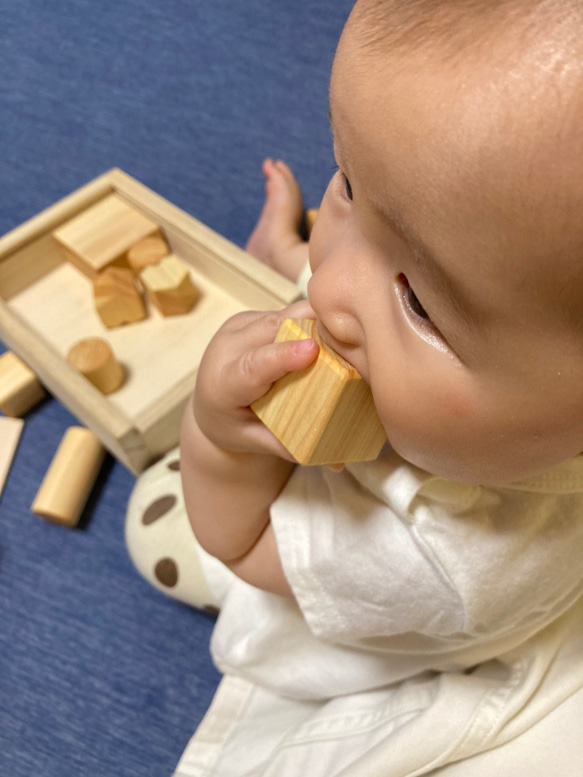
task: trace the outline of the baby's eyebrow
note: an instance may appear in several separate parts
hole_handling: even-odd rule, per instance
[[[397,212],[386,207],[381,207],[377,202],[375,209],[382,220],[394,234],[398,235],[410,248],[415,262],[420,271],[428,277],[438,296],[447,300],[456,313],[470,329],[475,329],[480,327],[481,318],[467,292],[424,242],[400,216]]]

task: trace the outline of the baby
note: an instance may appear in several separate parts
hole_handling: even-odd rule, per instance
[[[212,641],[213,656],[225,676],[212,707],[179,764],[177,775],[350,776],[580,774],[583,763],[580,724],[583,707],[583,429],[583,10],[575,3],[510,0],[358,0],[341,37],[330,81],[330,112],[338,170],[329,183],[310,242],[307,299],[281,312],[240,314],[222,326],[205,353],[181,432],[181,473],[185,500],[172,519],[191,574],[190,589],[173,595],[199,605],[205,597],[222,609]],[[287,316],[315,317],[321,338],[356,367],[369,384],[390,444],[376,462],[346,465],[343,471],[298,467],[248,407],[283,374],[309,366],[318,354],[314,340],[273,344],[279,323]],[[302,272],[307,250],[298,233],[302,199],[291,171],[281,162],[266,161],[267,201],[247,250],[295,280]],[[156,489],[156,476],[148,472],[129,505],[128,542],[137,565],[150,578],[137,517]]]

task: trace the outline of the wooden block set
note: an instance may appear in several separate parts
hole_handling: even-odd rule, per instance
[[[194,386],[199,363],[210,339],[227,318],[245,310],[274,310],[288,305],[301,295],[297,286],[117,168],[99,176],[0,239],[0,338],[30,372],[18,379],[27,387],[32,372],[37,392],[40,386],[60,400],[78,420],[98,437],[102,445],[136,475],[178,443],[180,421]],[[128,270],[145,303],[147,316],[136,323],[107,327],[97,313],[93,290],[94,279],[108,269]],[[24,389],[10,387],[1,399],[5,381],[0,380],[0,398],[8,410],[19,393],[18,402],[27,397]],[[201,294],[186,315],[172,315],[193,304],[189,280]],[[6,365],[13,371],[12,356]],[[161,308],[171,315],[160,315]]]
[[[92,280],[95,309],[105,327],[112,328],[141,321],[148,317],[143,292],[164,317],[188,314],[201,295],[191,280],[187,265],[171,252],[159,227],[155,222],[113,193],[59,227],[52,233],[63,256]],[[108,394],[118,389],[124,382],[124,372],[106,340],[94,337],[84,339],[73,345],[67,357],[70,364],[81,372],[101,393]]]
[[[192,281],[186,264],[170,251],[158,224],[128,203],[116,193],[112,193],[54,230],[53,235],[63,256],[92,280],[95,309],[105,327],[112,328],[141,321],[148,317],[143,292],[163,316],[173,316],[188,313],[201,295]],[[105,394],[116,390],[123,381],[107,380]],[[69,362],[76,368],[78,360],[79,349],[75,349]],[[84,340],[80,345],[80,351],[90,347],[95,354],[96,342],[88,345]],[[102,381],[92,381],[102,391]],[[118,368],[115,373],[120,377],[123,371]]]

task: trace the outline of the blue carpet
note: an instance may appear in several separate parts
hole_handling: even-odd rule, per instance
[[[284,158],[300,178],[308,205],[318,205],[329,177],[332,157],[327,115],[328,76],[336,41],[353,0],[258,1],[128,0],[107,3],[94,0],[0,0],[2,28],[0,37],[0,230],[3,234],[109,168],[120,167],[241,246],[255,223],[264,198],[260,166],[265,155]],[[213,619],[163,597],[138,577],[127,556],[123,539],[124,509],[135,478],[121,465],[109,458],[80,530],[69,531],[47,524],[29,512],[31,503],[64,430],[76,420],[52,397],[28,414],[24,433],[0,505],[0,775],[14,777],[170,775],[187,741],[206,710],[220,677],[207,654]]]

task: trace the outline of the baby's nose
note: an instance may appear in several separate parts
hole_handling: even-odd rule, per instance
[[[308,284],[308,299],[318,322],[318,330],[321,334],[324,341],[332,348],[342,354],[343,349],[358,346],[361,341],[361,329],[356,311],[355,298],[351,295],[350,285],[341,282],[337,275],[330,276],[323,265],[316,270]]]

